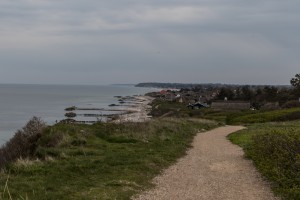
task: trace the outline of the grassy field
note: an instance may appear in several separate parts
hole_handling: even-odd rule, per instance
[[[133,195],[143,190],[152,186],[151,182],[152,178],[159,174],[163,169],[175,162],[177,158],[184,155],[192,140],[196,133],[216,127],[216,123],[203,120],[193,119],[176,119],[166,118],[143,123],[110,124],[100,123],[93,125],[55,125],[46,129],[37,143],[37,147],[34,153],[34,159],[20,159],[16,162],[9,165],[1,171],[0,180],[0,199],[117,199],[128,199]]]
[[[227,124],[247,124],[258,123],[275,122],[288,121],[300,119],[300,109],[299,107],[297,108],[283,109],[279,110],[265,111],[247,111],[239,112],[228,114],[226,120]]]
[[[214,110],[210,108],[193,109],[187,108],[186,104],[182,104],[177,102],[172,102],[157,100],[153,102],[152,116],[157,117],[165,116],[180,117],[186,117],[203,118],[217,121],[221,123],[234,125],[243,124],[261,123],[287,121],[296,120],[300,119],[300,107],[294,108],[275,110],[248,110],[242,111],[234,110],[230,111]]]
[[[247,157],[253,160],[255,165],[262,174],[265,177],[272,183],[272,187],[275,193],[280,195],[283,199],[294,200],[300,200],[300,121],[291,121],[289,122],[268,123],[260,124],[253,124],[248,126],[248,129],[237,132],[230,135],[229,138],[232,142],[243,147]]]

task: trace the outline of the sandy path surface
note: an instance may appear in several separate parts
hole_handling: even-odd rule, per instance
[[[260,175],[256,170],[251,161],[247,160],[243,157],[243,150],[226,139],[226,136],[230,133],[243,129],[241,126],[226,126],[203,133],[200,133],[195,137],[192,148],[188,151],[186,156],[182,158],[174,165],[169,168],[160,176],[154,179],[156,186],[154,189],[143,193],[134,199],[141,200],[199,200],[271,200],[276,199],[272,193],[268,185],[262,179]]]

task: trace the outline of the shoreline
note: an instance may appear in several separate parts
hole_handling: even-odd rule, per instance
[[[110,121],[114,123],[133,122],[144,122],[151,119],[151,116],[148,115],[149,111],[150,113],[151,106],[149,105],[154,99],[153,97],[145,96],[147,95],[144,95],[140,96],[133,96],[133,101],[129,101],[133,104],[125,107],[123,110],[126,113],[117,114],[118,118],[118,119]]]
[[[123,109],[124,104],[116,107],[109,107],[109,105],[114,103],[120,105],[116,96],[125,96],[142,95],[157,90],[150,88],[139,88],[131,86],[115,86],[109,85],[89,86],[71,85],[67,86],[59,85],[54,86],[50,85],[25,85],[21,84],[13,85],[9,84],[0,88],[0,92],[2,96],[0,105],[1,110],[0,135],[0,145],[4,145],[6,143],[14,136],[16,132],[24,126],[33,116],[37,116],[47,123],[47,125],[52,126],[56,124],[60,121],[66,119],[65,115],[66,111],[64,109],[72,105],[82,108],[103,108],[102,110],[88,111],[77,111],[78,117],[73,119],[80,121],[106,121],[106,115],[120,113],[117,111],[105,111],[105,109]],[[82,114],[86,114],[93,114],[89,116],[82,116]],[[95,117],[91,116],[94,114]]]
[[[135,122],[143,122],[148,120],[152,117],[147,114],[150,112],[151,108],[150,104],[155,98],[149,96],[143,95],[135,95],[131,96],[115,96],[118,100],[119,104],[112,104],[108,106],[116,108],[84,108],[72,106],[65,109],[66,115],[65,113],[66,118],[56,123],[68,123],[89,124],[93,124],[99,122],[112,123]],[[100,114],[90,113],[96,111],[116,112],[117,113],[104,114]],[[74,117],[67,117],[66,114],[74,114]],[[95,119],[87,119],[92,116]],[[83,117],[82,119],[78,118],[79,117]],[[80,111],[81,113],[75,112]],[[82,112],[85,111],[85,113]]]

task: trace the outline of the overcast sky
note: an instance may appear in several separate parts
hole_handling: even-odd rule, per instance
[[[0,0],[0,83],[85,84],[137,83],[150,81],[163,82],[208,83],[260,84],[289,84],[289,80],[297,73],[300,73],[300,0],[294,0],[146,0]]]

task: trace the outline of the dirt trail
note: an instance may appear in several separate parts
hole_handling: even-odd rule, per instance
[[[254,167],[251,161],[244,159],[242,149],[226,139],[226,136],[230,133],[243,129],[241,126],[226,126],[203,133],[200,133],[195,137],[192,148],[188,151],[186,156],[182,158],[174,165],[169,168],[160,176],[155,178],[154,182],[157,186],[153,189],[145,192],[134,199],[138,200],[208,200],[271,200],[276,199],[272,193],[268,185],[264,182],[259,174]]]

